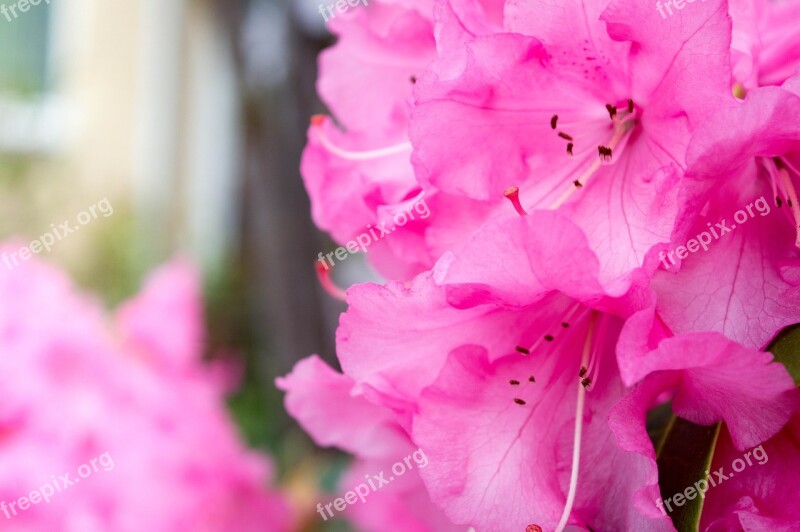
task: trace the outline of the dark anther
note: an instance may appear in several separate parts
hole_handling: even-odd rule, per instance
[[[573,143],[568,143],[567,148],[567,152],[571,157],[573,154]]]
[[[528,380],[530,381],[528,382],[535,383],[535,377],[531,375]]]
[[[579,377],[584,377],[584,376],[587,372],[588,371],[586,367],[582,366],[579,373]]]
[[[410,81],[413,85],[414,84],[417,82],[417,79],[415,75],[411,75],[413,76],[410,76]]]
[[[525,401],[519,398],[514,398],[514,402],[519,405],[525,405],[526,403]]]
[[[513,380],[513,379],[509,381],[509,384],[512,385],[516,386],[520,384],[521,383],[517,380]]]
[[[777,207],[781,208],[783,201],[782,203],[782,199],[780,197],[776,197],[776,203]]]
[[[554,130],[557,128],[558,115],[553,115],[550,121],[551,128]]]
[[[525,355],[529,355],[530,353],[530,351],[526,348],[520,346],[516,346],[516,350],[521,353]]]
[[[561,325],[563,328],[567,328],[569,327],[569,323],[565,322],[562,322]]]
[[[571,141],[574,139],[569,135],[563,132],[559,132],[558,135],[560,137],[566,140]]]
[[[577,188],[582,188],[583,185],[582,184],[579,180],[575,180],[574,182],[573,180],[573,185]]]
[[[634,109],[634,103],[632,99],[628,99],[627,101],[628,107],[628,111],[629,113],[633,113]]]
[[[603,158],[606,161],[612,158],[612,149],[608,147],[604,146],[598,146],[598,148],[599,156]]]
[[[591,379],[587,377],[582,379],[581,383],[584,388],[588,387],[591,383]]]
[[[549,335],[545,335],[544,338],[546,341],[551,342],[555,339],[554,338],[553,336],[548,334]]]
[[[606,106],[605,106],[609,113],[610,118],[613,119],[617,112],[617,107],[610,104],[606,104]]]

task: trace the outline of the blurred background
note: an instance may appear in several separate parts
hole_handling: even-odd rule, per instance
[[[295,0],[54,0],[43,2],[13,17],[0,17],[0,237],[28,242],[105,198],[113,205],[113,216],[99,218],[38,257],[65,269],[82,289],[99,295],[109,310],[136,292],[146,273],[176,255],[188,256],[202,271],[208,345],[203,347],[207,359],[222,351],[235,353],[245,368],[241,384],[229,398],[228,407],[249,446],[268,451],[275,459],[280,489],[288,490],[302,517],[321,499],[317,491],[330,489],[347,460],[331,451],[319,451],[284,412],[281,393],[274,386],[275,377],[287,373],[298,359],[316,352],[335,366],[334,332],[341,304],[330,299],[318,285],[313,268],[317,253],[333,247],[313,226],[298,167],[310,115],[323,110],[315,95],[316,55],[332,41],[317,10],[319,2]],[[304,530],[324,530],[316,514],[307,516]],[[342,518],[324,522],[325,530],[348,530]]]

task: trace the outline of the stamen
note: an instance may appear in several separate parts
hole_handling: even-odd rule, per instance
[[[359,151],[352,151],[341,148],[335,145],[327,136],[322,126],[327,117],[323,115],[314,115],[311,119],[311,123],[322,146],[331,153],[345,160],[367,160],[385,157],[402,153],[413,150],[410,142],[405,142],[392,146],[373,150]]]
[[[633,127],[634,122],[630,121],[626,118],[625,122],[618,125],[607,147],[610,150],[615,149],[617,145],[627,134]],[[577,182],[585,186],[589,178],[598,170],[602,163],[599,157],[590,166],[580,177],[572,183]],[[550,207],[550,209],[556,209],[562,205],[579,187],[569,187]],[[611,152],[609,152],[609,157],[611,156]]]
[[[346,295],[344,290],[343,290],[334,283],[330,275],[330,270],[320,261],[316,261],[316,269],[318,280],[325,291],[332,297],[341,301],[346,301]]]
[[[616,106],[614,106],[610,104],[606,104],[606,106],[605,106],[609,113],[610,118],[613,120],[618,111]]]
[[[573,141],[574,140],[573,137],[563,132],[559,132],[558,135],[560,137],[564,139],[569,141]]]
[[[523,400],[519,398],[514,398],[514,402],[519,405],[523,406],[527,403]]]
[[[563,532],[569,519],[576,495],[580,457],[583,417],[586,389],[582,383],[578,388],[576,411],[572,463],[568,493],[566,502],[563,510],[562,515],[556,528],[556,532]],[[592,342],[594,326],[594,314],[592,314],[589,324],[589,328],[584,346],[582,358],[582,367],[586,367],[587,365],[592,346]]]
[[[585,366],[582,366],[580,371],[579,372],[579,377],[584,377],[588,370]]]
[[[776,160],[776,164],[779,177],[788,197],[787,198],[787,204],[790,208],[795,222],[796,238],[795,245],[800,248],[800,204],[798,204],[797,194],[791,179],[787,170],[780,160]]]
[[[571,157],[573,154],[573,143],[568,143],[567,148],[567,152]]]
[[[536,382],[535,379],[536,378],[532,375],[528,378],[529,382],[534,383]]]
[[[628,111],[629,113],[633,113],[634,111],[634,103],[632,99],[628,99],[627,101],[628,107]]]
[[[566,321],[561,322],[561,327],[565,328],[565,329],[569,327],[569,321],[573,321],[573,318],[580,319],[585,315],[588,309],[579,304],[574,304],[569,307],[564,316],[561,317]],[[551,342],[555,339],[553,335],[549,334],[538,337],[534,343],[528,349],[518,346],[516,347],[518,351],[526,355],[535,352],[538,347],[546,341]],[[556,328],[557,324],[552,327],[547,327],[546,330]],[[575,317],[580,313],[580,316]]]
[[[554,131],[557,127],[558,115],[553,115],[550,122],[551,127]]]
[[[509,199],[517,212],[521,216],[525,216],[528,214],[525,210],[521,204],[519,197],[519,191],[518,187],[510,187],[504,192],[504,196]]]
[[[583,185],[579,180],[575,180],[574,182],[573,180],[573,185],[577,188],[582,188],[583,186]]]
[[[778,196],[776,196],[775,203],[776,201],[776,205],[779,209],[782,205],[782,199]]]
[[[510,385],[516,386],[520,385],[520,381],[511,379],[509,382]]]

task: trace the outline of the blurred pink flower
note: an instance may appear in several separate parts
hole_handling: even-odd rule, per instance
[[[0,495],[0,501],[10,503],[68,472],[74,480],[76,468],[105,453],[113,459],[113,469],[96,472],[89,478],[16,515],[0,515],[0,529],[31,531],[156,531],[289,530],[290,516],[286,502],[267,487],[273,471],[267,458],[244,448],[225,409],[222,374],[202,363],[203,341],[199,280],[190,266],[178,261],[156,272],[141,295],[124,305],[118,315],[116,332],[97,301],[78,293],[67,278],[54,268],[32,260],[10,272],[0,267]]]

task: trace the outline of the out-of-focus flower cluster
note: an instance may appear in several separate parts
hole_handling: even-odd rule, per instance
[[[800,320],[800,76],[800,3],[746,0],[651,3],[625,0],[376,0],[329,21],[339,42],[320,56],[319,92],[333,115],[313,117],[301,168],[317,225],[341,244],[423,197],[432,215],[415,220],[369,248],[366,259],[390,281],[349,287],[337,335],[337,352],[344,376],[311,357],[278,383],[286,392],[286,408],[321,445],[338,447],[356,456],[353,471],[380,470],[419,446],[431,462],[364,503],[356,503],[347,516],[363,530],[435,530],[474,528],[481,531],[540,530],[674,530],[670,508],[661,497],[655,449],[644,425],[649,409],[669,401],[674,414],[703,426],[723,422],[711,469],[763,443],[770,466],[750,469],[705,494],[701,530],[792,530],[800,527],[800,508],[783,495],[797,488],[797,390],[790,373],[763,350],[783,328]]]
[[[105,315],[99,302],[78,292],[64,274],[36,260],[10,271],[0,267],[0,494],[0,530],[88,532],[95,531],[151,531],[290,530],[290,512],[285,500],[271,490],[272,465],[265,457],[246,449],[237,437],[236,428],[225,410],[224,399],[235,373],[231,368],[201,362],[204,338],[198,278],[189,265],[178,260],[155,273],[140,295],[124,304],[113,317]],[[34,504],[19,501],[35,491],[48,494],[47,500],[34,496]]]

